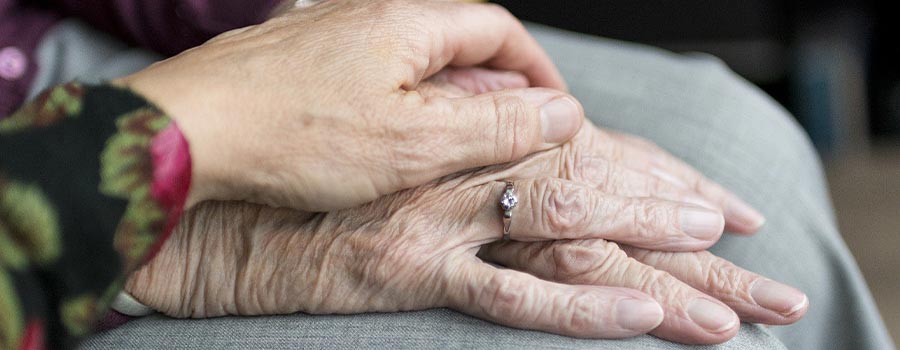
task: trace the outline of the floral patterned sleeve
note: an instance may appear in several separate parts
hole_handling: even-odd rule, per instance
[[[128,90],[106,85],[93,86],[72,83],[52,88],[5,119],[0,120],[0,349],[72,348],[81,337],[92,332],[123,284],[125,276],[153,256],[168,236],[181,214],[190,184],[191,164],[187,143],[175,123],[149,102]]]

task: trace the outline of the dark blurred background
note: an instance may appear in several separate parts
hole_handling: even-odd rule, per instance
[[[761,87],[791,111],[808,133],[825,161],[839,222],[845,239],[859,262],[895,339],[900,339],[900,280],[900,254],[895,253],[900,245],[900,88],[900,26],[889,2],[862,1],[690,0],[677,1],[577,0],[555,1],[519,0],[494,0],[522,19],[589,34],[659,46],[677,52],[705,52],[721,58],[736,72]]]

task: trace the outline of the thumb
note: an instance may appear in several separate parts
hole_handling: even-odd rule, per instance
[[[430,99],[429,104],[439,106],[428,122],[440,124],[445,131],[449,130],[455,136],[447,140],[451,144],[440,145],[453,150],[452,155],[444,159],[449,163],[443,168],[450,173],[471,168],[504,163],[520,159],[532,153],[552,148],[568,141],[578,132],[584,119],[583,108],[575,98],[563,92],[542,88],[529,88],[498,91],[463,98],[445,98],[441,97]]]

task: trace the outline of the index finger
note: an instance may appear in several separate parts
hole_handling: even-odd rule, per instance
[[[415,72],[416,81],[412,85],[426,79],[448,65],[457,66],[483,66],[495,69],[521,72],[528,78],[533,87],[544,87],[566,91],[567,87],[560,73],[544,50],[527,31],[520,21],[504,8],[495,4],[467,3],[437,1],[428,3],[427,7],[431,9],[433,18],[440,19],[430,24],[431,33],[428,65],[424,70]]]
[[[572,285],[550,282],[519,271],[495,268],[474,258],[458,262],[457,272],[450,277],[444,290],[447,306],[476,317],[512,327],[538,330],[570,336],[590,338],[626,338],[649,332],[658,326],[664,317],[662,307],[648,295],[632,289],[587,285]]]
[[[599,139],[606,144],[602,147],[609,154],[615,155],[627,167],[650,174],[674,185],[694,191],[722,210],[726,219],[726,230],[736,233],[745,234],[751,234],[757,231],[765,222],[765,217],[752,207],[730,191],[706,177],[700,172],[651,142],[634,136],[608,131],[603,131],[605,137]]]

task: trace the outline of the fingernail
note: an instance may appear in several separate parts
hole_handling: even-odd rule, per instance
[[[679,211],[679,217],[681,230],[687,234],[695,238],[704,240],[713,239],[721,234],[724,229],[724,219],[721,214],[715,211],[704,209],[697,207],[682,207]]]
[[[580,123],[580,109],[576,102],[570,97],[558,97],[544,104],[540,107],[542,128],[544,142],[549,143],[561,143],[571,138],[575,133]]]
[[[770,280],[760,280],[754,284],[751,290],[751,295],[753,299],[758,305],[770,310],[777,312],[785,316],[789,316],[794,313],[802,309],[808,304],[808,300],[805,294],[795,288]]]
[[[687,310],[688,315],[693,322],[711,333],[721,333],[734,327],[737,322],[736,315],[729,309],[715,302],[702,298],[697,298],[689,303]]]
[[[729,219],[731,221],[736,221],[747,230],[754,231],[760,228],[765,222],[765,217],[755,209],[738,198],[731,198],[725,208],[725,214]]]
[[[663,321],[663,311],[659,304],[651,300],[629,299],[620,300],[617,304],[616,309],[617,315],[616,319],[620,326],[627,329],[644,333],[656,328]]]

